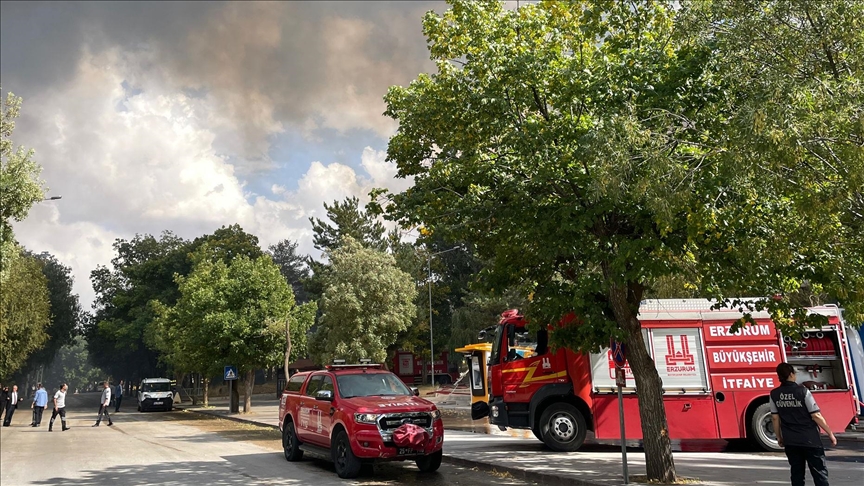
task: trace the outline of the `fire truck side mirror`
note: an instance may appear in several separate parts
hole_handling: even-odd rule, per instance
[[[485,341],[487,334],[485,330],[480,330],[478,334],[478,340],[481,341]]]

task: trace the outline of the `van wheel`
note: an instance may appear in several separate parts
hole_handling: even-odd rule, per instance
[[[286,420],[283,425],[283,439],[282,439],[284,455],[287,461],[293,462],[301,460],[303,456],[303,451],[299,448],[300,444],[295,432],[293,421],[289,420]]]
[[[539,431],[542,440],[550,449],[560,452],[572,452],[578,450],[584,442],[587,432],[586,422],[581,412],[573,405],[566,403],[555,403],[546,408],[540,416]]]
[[[419,470],[424,473],[431,473],[438,470],[442,462],[443,450],[440,450],[433,453],[416,459],[415,462]]]
[[[767,451],[775,452],[785,450],[779,445],[772,421],[770,407],[769,403],[764,403],[756,408],[750,420],[750,439],[759,447]]]
[[[352,479],[358,476],[362,465],[361,461],[353,454],[347,433],[341,429],[336,436],[331,449],[332,458],[338,476],[343,479]]]

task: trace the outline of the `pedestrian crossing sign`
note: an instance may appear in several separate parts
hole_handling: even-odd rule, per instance
[[[235,366],[225,366],[224,369],[224,380],[237,380],[238,378],[237,370]]]

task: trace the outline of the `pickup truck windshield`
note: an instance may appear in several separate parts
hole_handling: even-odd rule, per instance
[[[338,376],[337,380],[340,396],[344,398],[376,396],[412,396],[413,394],[409,388],[395,375],[388,373],[373,373],[369,374],[351,374]]]

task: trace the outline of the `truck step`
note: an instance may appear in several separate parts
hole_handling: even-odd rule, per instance
[[[332,459],[331,458],[331,453],[330,449],[309,444],[304,443],[299,446],[301,450],[308,454],[328,460]]]

